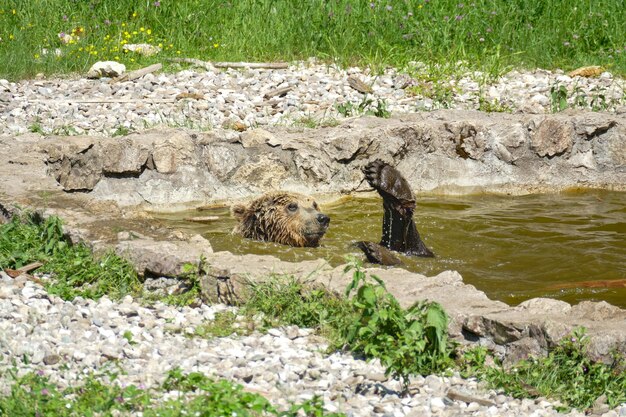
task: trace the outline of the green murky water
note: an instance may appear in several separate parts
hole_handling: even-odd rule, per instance
[[[551,297],[574,303],[584,300],[603,300],[626,308],[626,193],[602,191],[586,191],[510,197],[490,195],[456,196],[419,196],[415,220],[424,241],[437,255],[435,259],[403,257],[407,269],[430,276],[449,269],[459,271],[467,282],[486,292],[490,298],[516,304],[532,297]],[[334,265],[343,263],[345,254],[363,255],[349,244],[355,240],[379,241],[381,235],[382,201],[378,198],[350,198],[321,209],[332,218],[330,226],[320,248],[292,248],[276,244],[246,240],[230,233],[236,222],[230,217],[228,208],[162,215],[169,225],[194,230],[208,238],[216,251],[226,250],[236,253],[272,254],[284,260],[295,261],[324,258]],[[193,216],[218,216],[219,220],[204,224],[181,220]],[[624,280],[623,287],[597,287],[597,281]]]

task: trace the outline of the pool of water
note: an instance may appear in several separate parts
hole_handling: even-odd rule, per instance
[[[580,191],[567,193],[518,196],[480,195],[464,196],[418,196],[415,218],[418,229],[426,245],[436,253],[435,259],[402,256],[406,269],[430,276],[449,270],[458,270],[466,282],[487,293],[490,298],[516,304],[533,297],[551,297],[574,303],[584,300],[602,300],[626,308],[626,193],[603,191]],[[295,261],[324,258],[334,265],[344,263],[346,254],[363,255],[350,244],[359,240],[379,241],[382,227],[382,199],[350,197],[321,208],[331,218],[330,227],[319,248],[293,248],[281,245],[248,240],[231,234],[235,222],[226,208],[161,215],[169,226],[194,230],[209,239],[216,251],[226,250],[235,253],[271,254],[287,261]],[[202,224],[183,219],[197,216],[215,216],[216,220]]]

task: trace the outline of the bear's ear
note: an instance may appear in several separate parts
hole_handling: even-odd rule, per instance
[[[234,205],[231,209],[231,213],[237,220],[242,221],[245,219],[247,211],[247,207],[244,205]]]

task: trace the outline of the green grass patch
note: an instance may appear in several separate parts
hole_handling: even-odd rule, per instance
[[[122,62],[132,69],[172,57],[189,57],[218,61],[301,60],[313,56],[342,65],[368,65],[379,69],[389,65],[403,67],[410,61],[455,64],[462,60],[470,67],[495,72],[513,66],[573,69],[585,65],[601,65],[619,74],[626,74],[626,33],[623,29],[626,13],[622,0],[572,0],[567,2],[523,0],[500,1],[414,0],[395,2],[340,0],[331,2],[316,0],[300,3],[284,0],[235,1],[231,2],[206,0],[137,2],[132,0],[108,1],[42,0],[17,2],[0,0],[0,78],[23,78],[42,72],[49,74],[78,72],[83,74],[96,60],[114,60]],[[160,54],[148,57],[124,50],[124,44],[148,43],[161,48]]]
[[[82,244],[72,245],[63,235],[62,221],[57,217],[52,216],[45,219],[35,214],[26,213],[15,217],[8,223],[0,226],[0,265],[5,268],[15,269],[36,261],[43,262],[43,266],[39,268],[38,272],[51,274],[51,280],[44,281],[47,291],[69,301],[77,296],[96,299],[106,295],[112,298],[120,298],[127,294],[137,294],[141,288],[137,275],[130,263],[109,251],[97,259],[88,247]]]
[[[484,349],[474,349],[465,354],[465,376],[475,376],[486,381],[493,387],[502,389],[509,394],[518,398],[538,397],[542,396],[559,400],[569,407],[580,409],[589,409],[600,396],[606,395],[606,404],[612,408],[626,402],[626,358],[616,355],[612,364],[607,364],[591,361],[587,354],[588,339],[583,329],[578,329],[562,341],[544,357],[522,360],[509,369],[501,366],[485,367],[486,353]]]
[[[279,411],[263,396],[245,391],[242,386],[226,380],[214,380],[200,373],[183,373],[179,368],[170,371],[163,385],[157,389],[146,389],[131,385],[122,388],[119,384],[115,383],[116,375],[110,375],[110,383],[105,383],[92,374],[88,375],[83,382],[74,387],[61,389],[40,372],[30,373],[18,378],[13,371],[14,382],[8,396],[0,397],[0,416],[102,416],[125,415],[132,412],[140,412],[147,417],[171,417],[184,415],[214,417],[239,416],[246,417],[261,416],[294,417],[302,415],[321,417],[339,417],[345,415],[338,413],[328,413],[324,411],[321,399],[317,397],[303,403],[293,404],[287,411]],[[160,401],[159,396],[174,390],[185,393],[174,399]]]

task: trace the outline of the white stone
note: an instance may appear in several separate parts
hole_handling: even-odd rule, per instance
[[[119,76],[125,73],[126,69],[125,65],[114,61],[99,61],[92,65],[86,75],[87,78],[96,79],[96,78],[107,77],[114,78]]]

